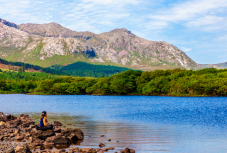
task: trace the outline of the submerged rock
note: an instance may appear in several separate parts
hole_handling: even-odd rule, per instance
[[[102,143],[101,144],[100,142],[99,147],[105,147],[106,145]]]

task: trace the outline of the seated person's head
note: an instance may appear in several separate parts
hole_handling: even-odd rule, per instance
[[[41,118],[46,117],[47,117],[47,115],[46,111],[43,111],[41,115]]]

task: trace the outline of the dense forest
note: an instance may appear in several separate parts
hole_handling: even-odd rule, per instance
[[[158,70],[147,72],[129,70],[121,73],[115,74],[109,77],[92,78],[63,76],[54,75],[43,73],[12,72],[8,71],[0,72],[0,93],[19,93],[55,95],[56,94],[83,94],[106,95],[155,95],[178,96],[227,96],[227,69],[222,69],[218,70],[213,68],[206,68],[208,69],[196,70],[198,71],[177,69],[171,70]]]
[[[8,65],[9,66],[13,68],[10,69],[13,70],[19,71],[21,72],[25,72],[25,70],[32,69],[38,71],[52,74],[57,75],[77,76],[84,77],[108,77],[113,75],[114,74],[126,71],[131,69],[121,67],[113,66],[107,65],[109,66],[101,65],[96,65],[90,64],[83,62],[78,62],[64,66],[60,65],[54,65],[50,67],[44,68],[39,66],[21,62],[10,62],[0,58],[0,64]],[[18,69],[13,67],[14,66],[21,67]]]
[[[114,74],[126,71],[131,69],[121,67],[113,66],[107,65],[109,66],[101,65],[96,65],[90,64],[83,62],[78,62],[64,66],[56,65],[51,66],[51,68],[57,71],[63,72],[65,74],[73,76],[91,77],[108,77],[113,75]]]

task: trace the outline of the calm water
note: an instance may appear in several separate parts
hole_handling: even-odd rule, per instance
[[[0,95],[0,111],[5,113],[16,114],[25,113],[33,116],[37,120],[39,114],[45,109],[48,113],[49,122],[59,120],[65,124],[71,123],[75,125],[74,127],[80,128],[85,134],[85,138],[83,142],[77,144],[78,147],[85,147],[85,146],[97,148],[99,143],[102,142],[109,146],[114,146],[118,150],[127,147],[135,149],[137,153],[176,152],[219,152],[217,153],[227,152],[227,98],[223,97],[190,98],[186,97],[160,97],[138,96],[88,96],[84,95],[66,96],[48,96],[26,95]],[[100,135],[105,135],[105,137],[100,137]],[[109,138],[113,141],[108,142]]]

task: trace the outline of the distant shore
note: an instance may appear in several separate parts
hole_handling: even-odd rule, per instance
[[[165,70],[145,71],[147,72],[129,70],[109,77],[92,78],[80,77],[69,77],[55,76],[46,74],[28,73],[25,72],[21,73],[12,72],[0,73],[0,93],[5,94],[20,94],[18,93],[36,95],[122,95],[161,96],[186,97],[223,97],[227,96],[227,69],[219,70],[211,68],[212,69],[204,69],[195,71],[191,70],[173,69],[175,70]]]

